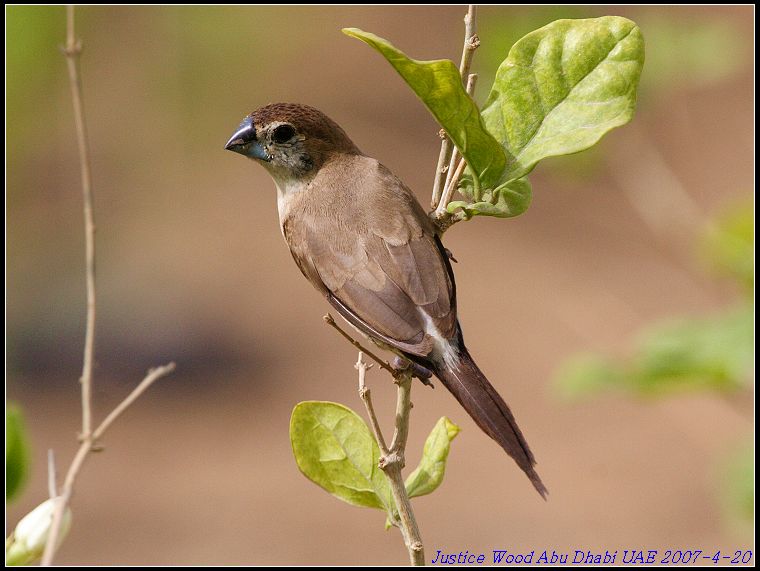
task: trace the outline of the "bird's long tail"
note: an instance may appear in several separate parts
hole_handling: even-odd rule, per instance
[[[535,459],[508,406],[478,367],[464,346],[460,345],[455,358],[433,364],[433,372],[454,396],[482,430],[498,443],[526,474],[537,491],[545,499],[548,492],[534,468]]]

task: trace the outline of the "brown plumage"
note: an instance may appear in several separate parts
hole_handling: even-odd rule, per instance
[[[409,189],[383,165],[362,153],[337,124],[314,108],[296,104],[272,104],[251,113],[227,144],[227,148],[256,159],[270,172],[276,184],[282,233],[300,270],[346,320],[374,340],[429,368],[458,400],[477,424],[517,462],[543,497],[547,491],[533,467],[536,462],[506,403],[475,364],[464,344],[457,319],[455,282],[450,264],[434,226]]]

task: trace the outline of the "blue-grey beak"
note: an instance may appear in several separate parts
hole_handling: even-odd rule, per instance
[[[256,135],[256,131],[251,118],[247,116],[225,145],[225,149],[239,153],[252,158],[269,161],[270,159],[264,148],[257,139]]]

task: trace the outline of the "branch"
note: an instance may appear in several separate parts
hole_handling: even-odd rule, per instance
[[[380,458],[380,467],[385,473],[391,484],[391,490],[399,512],[400,528],[409,553],[411,564],[416,566],[424,565],[424,548],[419,530],[401,472],[405,464],[405,450],[409,427],[409,414],[412,406],[410,398],[412,379],[411,370],[407,370],[403,376],[397,380],[398,390],[395,427],[393,440],[387,456]]]
[[[390,449],[386,444],[371,401],[370,391],[365,382],[366,371],[372,366],[364,363],[360,352],[355,368],[359,371],[359,395],[364,404],[381,453],[378,465],[388,478],[395,504],[398,510],[398,522],[393,522],[399,527],[409,554],[411,565],[424,566],[424,547],[401,471],[405,464],[405,450],[409,428],[409,417],[412,406],[411,400],[412,368],[405,369],[395,378],[398,389],[394,434]]]
[[[79,71],[79,59],[82,49],[81,42],[75,38],[74,6],[67,6],[67,36],[66,43],[62,50],[66,58],[74,110],[82,183],[86,249],[87,318],[82,375],[80,379],[82,400],[82,431],[80,435],[80,446],[68,470],[59,496],[57,490],[53,452],[49,451],[48,470],[48,485],[50,495],[60,498],[55,508],[41,563],[44,567],[52,564],[65,511],[73,494],[76,479],[89,453],[97,450],[96,442],[119,416],[152,384],[175,369],[174,363],[150,370],[142,381],[102,422],[96,429],[92,431],[92,412],[91,399],[96,307],[95,270],[95,230],[89,147],[82,98],[81,79]]]
[[[80,379],[82,398],[82,431],[80,437],[85,440],[91,433],[91,395],[96,309],[95,270],[95,229],[91,179],[91,168],[89,148],[83,105],[79,59],[82,49],[82,43],[75,38],[74,21],[74,6],[67,6],[67,36],[66,43],[62,50],[66,58],[73,105],[79,155],[83,197],[83,209],[85,230],[87,310],[85,343],[82,374]]]
[[[89,453],[95,450],[96,439],[102,437],[113,422],[119,416],[148,388],[156,381],[175,370],[176,366],[173,362],[163,366],[151,369],[146,376],[130,394],[105,418],[88,439],[82,442],[67,473],[60,496],[63,500],[57,503],[53,518],[50,533],[47,540],[42,562],[43,566],[51,564],[55,552],[57,539],[65,510],[73,493],[74,484],[83,464]]]
[[[57,472],[56,470],[54,453],[53,449],[48,449],[48,493],[50,500],[58,496],[57,479]]]
[[[463,50],[460,65],[460,72],[463,83],[467,79],[475,50],[480,46],[480,40],[477,34],[476,21],[476,5],[468,5],[468,11],[464,18],[465,26],[465,36]]]
[[[438,209],[445,184],[446,178],[451,175],[451,171],[455,163],[451,157],[453,144],[443,129],[438,132],[442,140],[433,188],[431,203],[431,209]],[[465,28],[464,42],[459,70],[463,84],[467,82],[470,68],[475,50],[479,47],[480,41],[476,31],[476,5],[468,5],[468,11],[464,18]]]
[[[447,172],[446,182],[444,188],[450,187],[453,177],[456,165],[457,165],[459,157],[459,152],[457,148],[454,148]],[[466,86],[466,93],[472,97],[474,94],[475,86],[478,78],[477,74],[469,74]],[[448,203],[444,203],[444,207]]]
[[[364,347],[357,341],[355,340],[338,325],[329,313],[323,317],[324,321],[333,328],[350,343],[360,351],[370,356],[382,368],[391,374],[395,378],[398,376],[399,372],[391,367],[387,362],[383,360],[372,352]]]
[[[464,158],[460,158],[458,150],[455,148],[452,154],[445,187],[434,214],[435,219],[439,221],[452,216],[447,212],[447,207],[457,187],[462,174],[466,165]],[[469,74],[466,91],[471,96],[474,92],[475,86],[477,79],[477,74]],[[454,218],[451,223],[458,220]],[[451,225],[450,223],[446,228]]]
[[[452,147],[451,139],[447,135],[444,129],[439,129],[439,136],[442,140],[436,171],[433,188],[431,202],[431,208],[436,209],[440,200],[445,181],[445,176],[448,169],[447,159],[450,155]]]
[[[176,364],[172,362],[166,365],[154,368],[149,370],[147,375],[129,395],[116,407],[112,411],[101,423],[93,433],[93,442],[97,441],[117,418],[144,392],[157,380],[167,375],[175,370]]]
[[[365,379],[366,372],[373,366],[363,361],[363,354],[360,350],[355,368],[358,370],[359,380],[359,395],[365,406],[370,422],[370,424],[380,449],[382,456],[388,455],[388,449],[378,422],[372,403],[370,389],[366,386]]]

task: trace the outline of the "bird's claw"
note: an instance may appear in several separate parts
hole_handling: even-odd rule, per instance
[[[397,356],[396,355],[391,363],[391,367],[398,372],[402,372],[406,370],[411,370],[412,376],[417,378],[426,386],[433,388],[435,387],[430,379],[432,376],[432,372],[428,369],[410,360]]]

